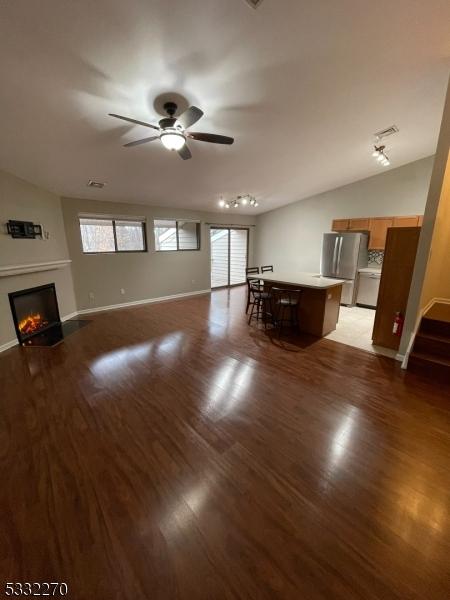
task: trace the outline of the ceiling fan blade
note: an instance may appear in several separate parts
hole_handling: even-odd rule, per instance
[[[233,144],[234,138],[226,136],[214,134],[195,132],[186,132],[187,137],[191,138],[195,140],[219,144],[229,144],[227,145]]]
[[[150,137],[141,139],[136,141],[130,142],[124,145],[124,147],[131,147],[143,144],[159,139],[159,136],[152,136]]]
[[[159,127],[148,123],[131,118],[123,116],[113,113],[109,113],[109,116],[113,116],[114,117],[131,123],[140,125],[158,130],[159,130]]]
[[[178,151],[179,156],[184,160],[186,160],[192,158],[192,155],[187,145],[185,143],[182,148],[179,150]]]
[[[202,110],[194,106],[191,106],[179,116],[177,117],[177,121],[181,124],[184,129],[188,128],[198,121],[204,114]]]

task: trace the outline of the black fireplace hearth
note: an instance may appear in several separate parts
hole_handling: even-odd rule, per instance
[[[56,293],[55,284],[50,284],[9,293],[9,299],[18,342],[23,346],[53,346],[62,341],[64,337],[88,323],[88,321],[69,321],[61,323]]]

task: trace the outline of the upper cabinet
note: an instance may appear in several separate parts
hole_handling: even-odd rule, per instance
[[[356,219],[350,219],[348,229],[354,231],[368,231],[369,229],[369,218],[358,218]]]
[[[335,232],[342,231],[347,231],[349,228],[349,219],[334,219],[332,222],[332,231],[337,231]]]
[[[420,226],[419,223],[419,215],[415,215],[411,216],[399,216],[393,217],[393,227],[415,227]]]
[[[372,250],[384,250],[386,241],[387,232],[388,228],[393,226],[393,218],[374,218],[369,220],[369,229],[370,233],[369,242],[368,248]]]
[[[413,215],[409,216],[376,217],[368,218],[333,219],[331,230],[336,232],[351,231],[369,231],[369,241],[368,248],[371,250],[384,250],[386,241],[387,229],[393,227],[421,227],[423,218],[423,215]]]

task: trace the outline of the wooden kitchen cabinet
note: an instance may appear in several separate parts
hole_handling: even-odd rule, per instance
[[[423,215],[410,215],[408,216],[376,217],[366,218],[334,219],[332,222],[331,230],[336,232],[351,231],[368,231],[370,235],[368,247],[369,250],[384,250],[386,242],[387,229],[391,227],[397,228],[406,227],[422,227]]]
[[[369,244],[368,246],[369,250],[384,250],[386,242],[387,231],[389,227],[393,227],[393,218],[383,218],[371,218],[369,221],[369,232],[370,230]]]
[[[419,217],[418,215],[414,215],[412,216],[397,216],[393,217],[393,223],[392,227],[418,227],[419,225]]]
[[[369,229],[369,218],[357,218],[355,219],[350,219],[348,229],[354,231],[368,231]]]
[[[332,231],[337,231],[335,232],[342,231],[347,231],[349,228],[349,219],[334,219],[332,222]]]

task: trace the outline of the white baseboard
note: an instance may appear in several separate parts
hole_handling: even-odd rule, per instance
[[[68,315],[61,317],[61,322],[64,322],[77,316],[78,314],[78,312],[76,311],[74,312],[68,314]]]
[[[99,312],[112,310],[121,308],[125,308],[140,305],[178,299],[191,296],[208,294],[212,291],[209,289],[203,290],[188,292],[165,296],[133,301],[111,305],[78,310],[78,315],[89,314]]]
[[[432,304],[438,303],[441,304],[450,304],[450,298],[440,298],[438,297],[433,299]]]
[[[12,347],[19,344],[17,339],[4,343],[6,344],[0,345],[0,353],[7,350]]]

